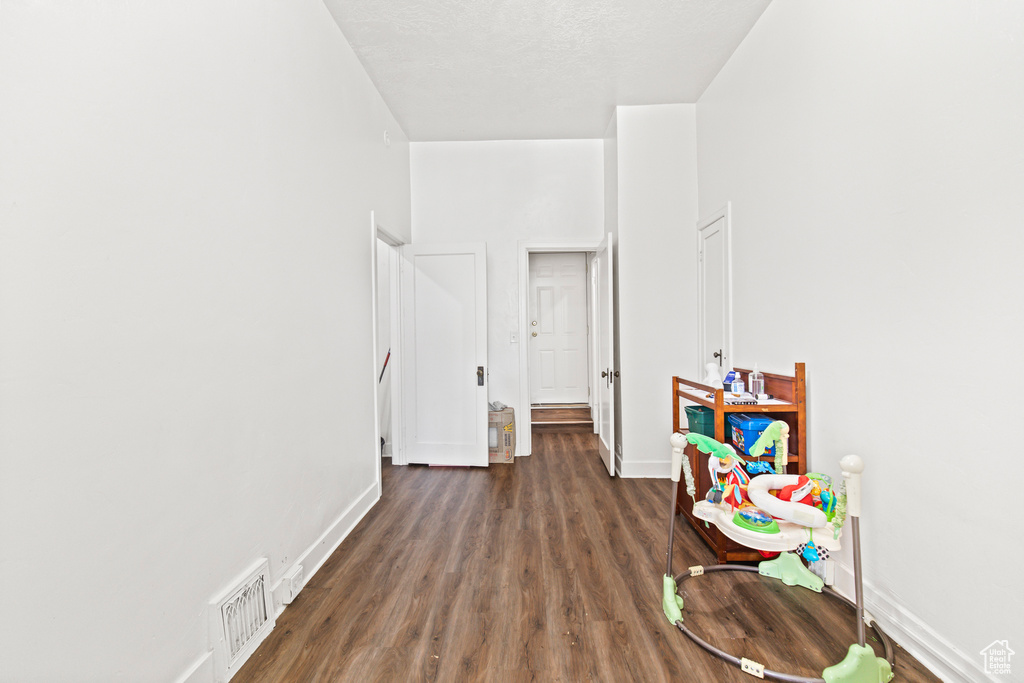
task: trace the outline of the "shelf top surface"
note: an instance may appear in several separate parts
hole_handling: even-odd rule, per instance
[[[771,412],[775,411],[784,412],[796,410],[795,404],[775,399],[760,400],[757,404],[743,403],[729,403],[727,398],[723,408],[727,412],[742,412],[746,411],[761,412]],[[681,398],[707,407],[715,408],[715,398],[709,398],[708,392],[702,389],[688,388],[680,384],[679,394]]]

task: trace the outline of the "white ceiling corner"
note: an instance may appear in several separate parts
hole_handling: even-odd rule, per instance
[[[615,105],[695,102],[770,3],[764,0],[325,0],[325,3],[403,129],[412,141],[602,138]]]

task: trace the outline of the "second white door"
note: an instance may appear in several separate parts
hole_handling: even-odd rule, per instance
[[[527,336],[529,347],[531,402],[535,404],[566,403],[587,403],[589,399],[587,301],[587,262],[585,253],[534,253],[529,256],[529,281],[530,315]]]
[[[613,235],[609,232],[593,257],[594,294],[596,357],[595,369],[601,374],[595,387],[596,422],[598,437],[598,449],[610,476],[615,475],[615,393],[614,308]]]
[[[402,385],[404,444],[407,463],[488,467],[488,446],[486,286],[486,255],[484,244],[411,244],[402,246]]]

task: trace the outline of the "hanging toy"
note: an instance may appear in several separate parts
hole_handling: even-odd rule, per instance
[[[775,471],[779,473],[785,473],[788,461],[788,444],[790,428],[786,422],[778,420],[771,423],[762,433],[750,450],[750,454],[756,457],[761,457],[773,444],[775,448]]]
[[[686,493],[690,496],[692,501],[696,504],[695,495],[696,491],[695,486],[695,481],[690,462],[688,458],[684,457],[681,463],[685,483]]]
[[[816,546],[812,543],[809,543],[804,549],[802,553],[802,557],[809,562],[815,562],[820,560],[819,554],[818,554]]]
[[[820,560],[819,554],[813,540],[813,531],[809,528],[809,539],[807,544],[803,544],[804,546],[800,553],[803,558],[809,562],[816,562]]]
[[[847,512],[846,507],[847,499],[845,478],[840,484],[839,494],[836,498],[836,502],[832,522],[834,529],[834,538],[838,539],[846,519]]]

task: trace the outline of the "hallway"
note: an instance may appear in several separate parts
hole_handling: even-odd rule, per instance
[[[608,478],[598,454],[593,434],[545,432],[535,435],[534,455],[485,469],[384,466],[384,495],[278,620],[274,631],[234,678],[233,682],[342,681],[746,681],[748,676],[703,652],[667,623],[659,605],[669,487],[667,480]],[[852,613],[823,597],[753,575],[710,575],[683,584],[687,623],[714,644],[791,673],[812,676],[839,660],[855,637]],[[676,568],[714,561],[710,551],[677,519]],[[901,682],[938,680],[898,648],[896,678]]]

